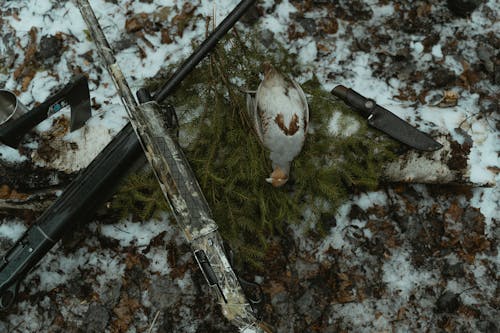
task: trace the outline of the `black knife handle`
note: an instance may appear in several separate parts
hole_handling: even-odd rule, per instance
[[[48,111],[51,106],[61,101],[74,87],[79,85],[82,81],[86,81],[87,79],[84,75],[80,75],[74,79],[55,94],[51,96],[45,101],[31,110],[25,113],[18,118],[9,121],[1,126],[0,127],[0,142],[10,146],[16,148],[23,137],[28,131],[48,117]]]
[[[71,230],[75,224],[89,219],[97,207],[110,197],[122,177],[133,168],[136,160],[143,156],[141,146],[129,122],[91,163],[88,167],[81,172],[67,187],[58,199],[47,209],[6,254],[0,261],[0,309],[7,307],[12,303],[19,284],[26,275],[65,233]]]
[[[338,85],[330,92],[334,95],[340,98],[349,105],[361,113],[363,117],[368,118],[372,115],[373,110],[378,106],[374,100],[365,97],[358,93],[352,89],[341,85]]]

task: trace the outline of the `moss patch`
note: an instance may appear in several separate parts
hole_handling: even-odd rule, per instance
[[[301,85],[308,97],[311,117],[311,129],[302,152],[292,164],[289,183],[278,190],[265,182],[271,171],[271,164],[266,149],[260,144],[247,119],[244,89],[255,90],[260,82],[259,74],[263,62],[270,61],[281,71],[292,77],[299,74],[296,59],[280,45],[274,42],[272,53],[262,49],[252,36],[241,37],[233,32],[182,84],[169,102],[177,106],[182,129],[181,136],[189,137],[185,150],[223,236],[235,252],[240,262],[260,266],[260,259],[264,254],[269,236],[279,234],[290,223],[307,223],[313,228],[320,231],[324,230],[321,216],[332,216],[338,207],[354,190],[373,189],[377,187],[382,164],[393,157],[390,148],[391,142],[381,138],[369,138],[374,135],[356,115],[324,90],[315,78]],[[359,122],[358,130],[350,136],[332,134],[329,129],[329,121],[335,113],[340,113],[338,124],[340,128],[350,126],[345,120],[350,119]],[[157,198],[158,186],[153,185],[152,195]],[[152,80],[150,85],[155,86],[159,81]],[[135,197],[129,193],[129,198]]]

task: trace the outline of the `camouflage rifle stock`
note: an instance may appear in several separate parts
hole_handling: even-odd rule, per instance
[[[195,66],[215,45],[218,41],[255,1],[243,0],[221,24],[223,28],[215,30],[212,34],[177,71],[167,84],[169,90],[164,89],[156,99],[142,104],[137,103],[129,87],[90,5],[87,0],[75,0],[88,27],[99,53],[115,83],[118,92],[127,111],[131,123],[138,137],[145,154],[154,171],[165,197],[169,203],[178,225],[181,227],[207,282],[220,304],[225,317],[243,332],[262,332],[266,329],[256,320],[253,311],[225,254],[222,241],[204,196],[184,154],[176,139],[172,137],[171,130],[163,125],[162,111],[159,103]],[[175,86],[168,83],[175,82]]]

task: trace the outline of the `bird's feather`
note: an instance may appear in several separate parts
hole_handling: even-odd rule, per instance
[[[302,89],[298,84],[297,82],[292,79],[293,84],[296,90],[298,91],[300,98],[302,104],[304,109],[303,122],[305,127],[304,129],[304,133],[307,133],[309,122],[309,110],[307,100],[305,95]]]
[[[263,144],[263,133],[261,124],[258,113],[256,100],[254,96],[251,95],[253,94],[247,93],[246,101],[247,103],[247,110],[248,116],[252,126],[254,129],[260,142]]]

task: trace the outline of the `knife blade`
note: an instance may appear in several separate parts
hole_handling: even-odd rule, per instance
[[[331,92],[333,95],[338,97],[357,111],[368,120],[369,125],[387,134],[393,138],[413,148],[424,151],[434,151],[442,148],[442,145],[436,141],[426,133],[422,132],[411,125],[388,110],[379,105],[373,100],[365,97],[353,90],[341,85],[337,85]]]

